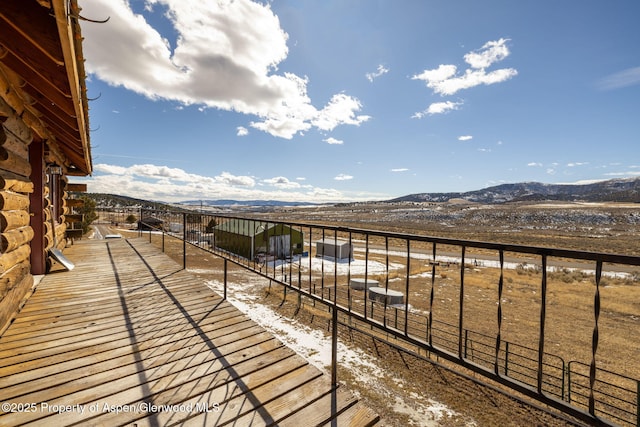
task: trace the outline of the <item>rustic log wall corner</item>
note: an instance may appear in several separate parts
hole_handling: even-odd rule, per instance
[[[81,31],[78,19],[74,18],[79,9],[77,0],[13,0],[0,2],[0,111],[0,336],[33,288],[34,276],[46,273],[49,259],[47,253],[57,239],[60,249],[64,248],[67,225],[67,214],[72,214],[74,202],[67,202],[68,193],[75,190],[68,185],[67,175],[84,176],[92,174],[92,164],[89,131],[89,122]],[[46,167],[54,162],[63,169],[63,175],[50,175]]]
[[[31,132],[13,111],[8,109],[6,103],[0,105],[0,115],[6,118],[0,127],[0,140],[3,144],[0,148],[0,329],[7,321],[29,292],[34,282],[31,272],[30,256],[31,252],[30,243],[34,237],[34,230],[30,224],[30,198],[34,191],[34,185],[30,178],[32,171],[28,153],[28,146],[32,140]]]

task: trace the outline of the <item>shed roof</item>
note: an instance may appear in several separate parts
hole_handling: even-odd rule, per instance
[[[344,240],[331,238],[324,238],[326,239],[322,239],[315,241],[316,244],[319,243],[326,245],[340,246],[349,245],[349,242]]]
[[[46,142],[49,149],[62,159],[68,175],[89,175],[92,171],[84,63],[81,32],[79,23],[80,11],[76,0],[3,0],[0,6],[0,83],[6,101],[40,139]]]
[[[238,219],[231,219],[218,225],[214,228],[215,230],[222,231],[245,236],[254,236],[265,231],[275,228],[277,224],[254,220]],[[286,226],[284,227],[288,228],[290,227]]]

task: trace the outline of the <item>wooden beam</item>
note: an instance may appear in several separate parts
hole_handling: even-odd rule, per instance
[[[84,66],[82,62],[81,29],[76,19],[74,23],[68,14],[79,13],[77,0],[51,0],[58,28],[59,37],[66,66],[67,75],[77,119],[80,137],[82,141],[81,146],[83,150],[83,164],[76,163],[80,169],[85,169],[88,175],[92,170],[92,163],[89,140],[88,113],[88,107],[86,97],[84,79]]]
[[[0,230],[7,231],[29,225],[30,217],[28,211],[18,210],[13,210],[9,211],[0,211]]]
[[[8,270],[17,264],[28,259],[31,253],[29,245],[24,245],[11,252],[8,252],[0,255],[0,274],[4,274]]]
[[[67,207],[74,208],[79,208],[84,206],[85,201],[82,199],[67,199],[66,202]]]
[[[9,252],[14,250],[18,248],[23,245],[28,245],[34,236],[34,231],[30,226],[26,226],[6,231],[0,234],[0,252]]]
[[[66,190],[70,192],[86,192],[87,190],[87,184],[83,183],[68,183],[66,187]]]
[[[59,86],[54,84],[54,82],[46,78],[40,73],[35,71],[30,67],[25,67],[23,62],[4,46],[0,45],[0,61],[5,67],[9,68],[19,75],[31,86],[45,93],[48,99],[52,102],[60,106],[67,114],[71,115],[74,113],[71,96],[68,90],[64,90],[68,86]],[[35,99],[41,99],[43,95],[33,89],[28,91]]]
[[[19,38],[14,38],[15,42],[23,40],[38,50],[52,62],[58,65],[64,65],[64,59],[62,50],[59,41],[59,36],[57,26],[55,20],[49,15],[49,10],[41,6],[35,5],[32,0],[3,0],[0,12],[0,16],[13,31],[19,35]],[[3,32],[7,29],[3,27]]]
[[[72,129],[67,126],[63,123],[57,120],[53,116],[49,115],[43,115],[38,118],[52,131],[53,135],[58,135],[62,138],[68,141],[77,141],[77,145],[81,153],[82,150],[82,146],[77,129]]]
[[[0,25],[4,29],[0,33],[0,44],[15,55],[22,62],[23,66],[30,68],[33,72],[39,74],[64,90],[70,86],[68,82],[63,79],[64,75],[60,71],[65,69],[60,65],[53,62],[50,58],[43,54],[38,50],[21,40],[21,36],[10,26],[0,19]]]
[[[30,201],[29,200],[29,196],[17,193],[10,191],[6,191],[2,190],[4,191],[0,191],[0,210],[8,211],[9,210],[19,210],[28,211]]]
[[[27,106],[25,107],[32,110],[36,109],[42,115],[39,117],[47,117],[49,121],[57,124],[60,128],[64,129],[71,136],[77,135],[74,138],[80,140],[79,135],[78,125],[75,117],[71,116],[61,109],[45,97],[35,98],[31,97],[35,101],[34,105]],[[27,93],[29,92],[25,91],[23,92]]]
[[[25,159],[16,155],[12,152],[7,151],[6,153],[7,155],[5,160],[0,160],[0,169],[23,176],[29,176],[31,172],[32,168],[30,163]]]
[[[34,185],[27,177],[19,175],[9,172],[0,170],[0,189],[5,190],[9,190],[20,193],[27,193],[29,194],[34,192]]]
[[[84,218],[84,215],[82,214],[66,214],[64,220],[65,218],[65,222],[70,223],[75,223],[82,222]],[[69,230],[68,228],[67,233]]]

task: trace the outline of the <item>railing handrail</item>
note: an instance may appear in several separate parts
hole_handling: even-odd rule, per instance
[[[280,224],[301,227],[321,227],[326,230],[345,233],[365,234],[398,239],[408,239],[415,241],[448,245],[469,247],[508,252],[518,252],[533,255],[545,255],[549,257],[568,258],[590,261],[600,261],[610,263],[616,263],[640,266],[640,256],[629,255],[601,252],[584,251],[571,249],[555,248],[506,243],[491,242],[430,236],[408,233],[403,233],[361,228],[331,225],[321,225],[307,222],[276,220],[266,220],[259,217],[249,216],[245,217],[227,214],[191,212],[187,215],[197,215],[214,216],[218,218],[250,220],[270,224]],[[172,211],[149,209],[143,211],[152,212],[166,213]]]
[[[333,313],[333,324],[337,325],[337,314],[341,313],[375,327],[393,336],[468,369],[541,401],[589,423],[610,425],[602,415],[607,415],[595,399],[594,388],[598,372],[610,374],[636,382],[636,402],[623,401],[635,409],[636,420],[621,420],[640,427],[640,381],[601,368],[594,362],[598,341],[597,326],[598,308],[595,314],[593,357],[591,364],[575,361],[565,362],[562,357],[546,352],[544,345],[544,319],[545,299],[541,301],[542,310],[541,317],[540,341],[537,349],[510,342],[499,338],[496,344],[491,342],[494,337],[463,327],[462,319],[456,326],[431,317],[431,310],[428,315],[417,317],[426,323],[427,335],[413,336],[409,330],[408,297],[403,318],[404,326],[398,329],[398,317],[396,313],[395,329],[387,318],[388,309],[386,302],[382,305],[383,317],[376,320],[373,312],[367,313],[367,292],[364,292],[364,310],[361,314],[351,306],[350,286],[347,287],[347,305],[338,301],[338,290],[337,267],[334,271],[333,284],[325,286],[325,262],[323,258],[320,285],[323,293],[319,295],[311,288],[312,272],[309,268],[309,289],[303,287],[299,267],[296,287],[291,266],[300,264],[289,263],[289,272],[276,272],[276,261],[266,263],[264,271],[255,261],[225,252],[214,245],[215,250],[205,249],[196,244],[192,244],[225,259],[225,297],[226,293],[226,265],[228,261],[275,281],[300,293],[315,301],[328,305]],[[433,261],[436,261],[436,246],[443,245],[461,247],[460,277],[461,295],[464,284],[465,249],[473,248],[497,251],[500,255],[500,271],[504,268],[504,253],[509,252],[539,256],[542,262],[543,291],[548,269],[547,258],[553,257],[574,260],[596,262],[595,307],[600,305],[598,290],[603,263],[623,264],[629,266],[640,266],[640,256],[635,256],[542,247],[445,238],[331,225],[326,225],[224,214],[193,212],[186,213],[152,209],[139,210],[141,221],[143,212],[159,215],[174,215],[182,220],[182,230],[176,237],[183,240],[183,244],[187,244],[187,215],[191,219],[200,218],[198,226],[202,227],[202,218],[212,217],[218,220],[251,220],[268,226],[281,224],[289,227],[290,233],[295,226],[301,230],[309,230],[309,241],[303,240],[303,246],[308,245],[311,253],[313,230],[321,229],[323,238],[329,233],[329,239],[337,240],[338,233],[349,235],[349,245],[354,234],[365,236],[365,277],[370,277],[367,272],[370,236],[385,238],[386,264],[386,283],[383,287],[388,290],[389,256],[388,239],[407,240],[407,292],[409,288],[409,276],[410,242],[424,242],[433,244]],[[574,363],[591,369],[587,377],[590,384],[584,386],[586,393],[573,392],[589,400],[588,411],[574,405],[571,401],[571,367]],[[432,344],[435,323],[442,323],[450,326],[452,339],[450,349]],[[474,363],[474,357],[467,357],[468,346],[476,342],[468,339],[469,333],[488,338],[488,344],[477,340],[478,345],[486,347],[486,355],[476,360],[486,365]],[[521,373],[531,382],[523,382],[507,375],[507,358],[511,374],[519,367],[534,374]],[[558,385],[549,382],[553,377],[545,366],[561,372]],[[546,394],[544,386],[560,388],[558,399]],[[525,365],[513,359],[519,357],[531,361],[531,365]],[[498,363],[504,362],[505,375],[498,373]],[[515,353],[514,348],[526,349],[531,355]],[[461,296],[459,310],[461,320],[464,310]],[[557,358],[560,366],[548,362],[548,358]],[[619,415],[610,412],[610,418],[620,421]],[[348,277],[351,277],[351,259],[349,259]],[[325,297],[325,289],[330,289],[329,298]],[[619,412],[633,413],[620,407]],[[599,379],[605,385],[617,386]],[[186,266],[186,246],[184,252],[184,262]],[[442,341],[441,334],[435,337]],[[495,367],[491,365],[494,357]]]

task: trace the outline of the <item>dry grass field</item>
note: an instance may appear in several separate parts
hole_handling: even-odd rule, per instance
[[[315,224],[336,225],[465,240],[484,241],[631,255],[640,255],[640,208],[633,205],[555,204],[524,204],[484,206],[464,203],[415,205],[361,204],[345,206],[281,209],[265,214],[265,218]],[[463,323],[465,329],[471,331],[470,340],[481,344],[482,336],[495,337],[499,320],[497,313],[499,269],[483,261],[496,258],[498,254],[485,251],[471,252],[466,255],[464,295],[460,295],[460,265],[442,263],[437,266],[435,279],[430,276],[432,266],[417,257],[408,263],[403,255],[372,253],[368,261],[395,266],[368,276],[395,290],[404,291],[406,284],[406,276],[410,276],[411,292],[407,296],[413,312],[419,317],[431,311],[440,324],[457,325],[460,319],[459,301],[462,297],[464,306]],[[566,425],[566,421],[550,417],[436,367],[407,355],[400,357],[394,349],[360,340],[358,344],[379,355],[384,354],[390,368],[419,388],[427,387],[434,398],[464,415],[446,420],[442,425]],[[590,266],[563,264],[564,260],[552,260],[560,267],[549,275],[545,321],[545,351],[550,354],[548,364],[556,363],[556,359],[573,363],[580,368],[591,364],[594,321],[594,275],[581,270]],[[637,351],[640,340],[640,272],[627,268],[625,277],[604,276],[600,283],[601,308],[598,325],[600,338],[597,351],[598,368],[640,380]],[[529,267],[537,261],[517,254],[504,254],[519,267],[503,270],[502,316],[500,328],[502,340],[521,347],[536,349],[538,345],[541,303],[540,289],[541,273]],[[282,304],[284,296],[281,290],[271,289],[266,281],[262,290],[255,292],[276,310],[312,325],[326,328],[328,313],[309,304],[298,310],[297,299],[289,294],[288,304]],[[382,410],[386,425],[406,425],[407,420],[388,407]],[[337,274],[327,278],[327,288],[331,288],[336,279],[340,298],[347,298],[347,279]],[[196,249],[190,249],[190,262],[198,266],[198,256],[203,259],[201,267],[212,267],[210,257],[201,257]],[[360,389],[373,406],[385,407],[381,397]],[[430,246],[412,248],[412,252],[429,252]],[[372,247],[383,248],[385,241],[371,241]],[[349,380],[349,372],[341,372],[339,377]],[[359,304],[358,296],[344,303]],[[235,269],[232,274],[241,277],[244,271]],[[482,352],[481,347],[470,345],[471,350]],[[180,248],[175,247],[175,257],[181,257]],[[605,266],[605,271],[618,270],[613,266]],[[446,341],[433,343],[448,346]],[[430,304],[430,292],[435,296]]]

